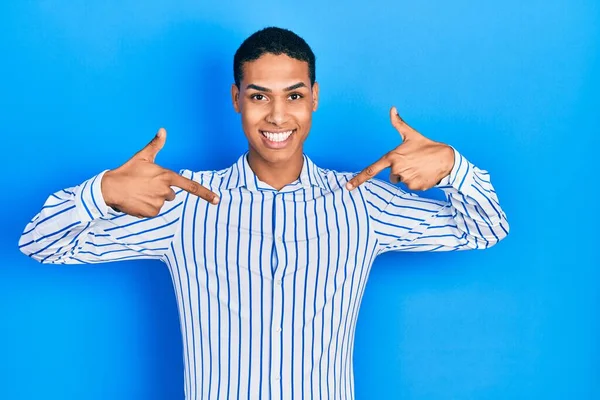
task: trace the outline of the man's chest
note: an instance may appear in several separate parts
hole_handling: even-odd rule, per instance
[[[279,279],[304,269],[330,268],[339,264],[353,268],[359,254],[370,246],[369,223],[366,211],[358,199],[332,195],[317,195],[313,192],[297,191],[290,193],[264,192],[252,192],[238,190],[221,193],[221,202],[215,206],[190,197],[183,206],[180,229],[176,236],[176,251],[186,263],[215,274],[227,269],[241,269],[265,278]]]

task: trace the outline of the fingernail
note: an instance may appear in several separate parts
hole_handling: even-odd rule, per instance
[[[354,187],[355,186],[351,183],[349,181],[346,185],[346,187],[348,190],[352,190]]]
[[[218,196],[215,196],[212,201],[213,204],[215,204],[219,203],[220,200]]]

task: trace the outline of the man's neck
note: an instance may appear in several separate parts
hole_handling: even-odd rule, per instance
[[[272,163],[264,159],[256,152],[251,148],[248,155],[248,162],[255,175],[261,180],[278,191],[287,185],[299,179],[302,169],[304,160],[303,153],[301,149],[289,159],[284,162],[278,163]]]

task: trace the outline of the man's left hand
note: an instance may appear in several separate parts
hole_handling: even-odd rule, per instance
[[[401,181],[407,185],[410,190],[426,190],[432,188],[451,172],[454,164],[454,150],[448,145],[428,139],[403,121],[397,112],[396,108],[392,107],[390,111],[391,122],[402,138],[402,144],[386,154],[377,161],[363,170],[347,183],[346,188],[352,190],[385,169],[390,167],[390,181],[395,184]]]

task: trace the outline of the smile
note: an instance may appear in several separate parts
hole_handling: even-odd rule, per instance
[[[287,140],[295,131],[295,129],[286,131],[280,132],[278,132],[260,131],[262,135],[268,139],[269,141],[278,143],[279,142],[283,142]]]

